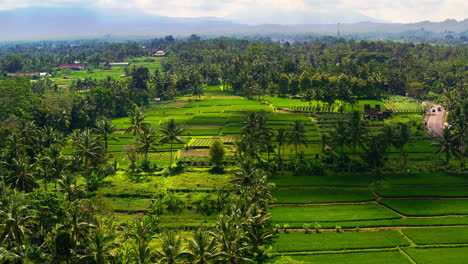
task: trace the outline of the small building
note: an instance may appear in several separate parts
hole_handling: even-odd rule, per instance
[[[47,73],[48,72],[43,72],[39,74],[41,77],[52,77],[52,75]]]
[[[31,73],[8,73],[8,77],[21,77],[28,76],[32,77],[36,76],[40,76],[40,73],[38,72],[35,72]]]
[[[363,114],[363,118],[365,119],[380,120],[391,117],[392,114],[392,110],[381,110],[381,108],[379,104],[377,104],[376,103],[375,108],[371,108],[371,105],[369,104],[365,104],[364,107]]]
[[[103,62],[99,64],[102,66],[108,65],[111,66],[130,66],[130,62]]]
[[[164,51],[162,50],[158,50],[157,52],[153,54],[153,56],[158,57],[162,57],[166,55]]]
[[[110,62],[109,65],[112,66],[130,66],[130,62]]]
[[[69,64],[65,65],[62,65],[58,67],[57,66],[57,70],[69,69],[74,70],[84,70],[85,68],[85,64]]]

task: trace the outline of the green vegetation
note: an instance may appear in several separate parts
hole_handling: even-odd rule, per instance
[[[284,188],[274,190],[273,193],[276,199],[275,203],[319,203],[342,202],[353,202],[368,201],[376,199],[369,191],[368,189],[325,188],[294,188],[282,189]]]
[[[430,216],[453,215],[468,215],[468,199],[466,200],[381,200],[380,202],[401,213],[407,216]]]
[[[401,237],[399,232],[390,230],[392,231],[376,231],[360,233],[356,232],[330,233],[331,232],[317,234],[313,233],[312,234],[294,233],[282,234],[276,239],[275,246],[276,251],[281,252],[289,252],[293,251],[297,252],[312,251],[319,251],[342,250],[349,249],[372,248],[388,248],[400,246],[405,246],[409,245],[408,241]]]
[[[409,260],[403,255],[397,251],[384,251],[380,252],[353,253],[329,254],[300,255],[294,255],[287,257],[299,261],[298,264],[307,263],[336,264],[334,263],[360,264],[372,264],[376,263],[387,264],[410,264]],[[274,260],[277,260],[281,258],[275,258],[270,262],[275,264]],[[289,263],[288,261],[283,263]]]
[[[277,206],[273,207],[269,210],[272,216],[273,222],[283,222],[288,223],[301,222],[299,223],[312,222],[349,221],[364,220],[396,219],[400,217],[377,204],[371,203],[372,204],[352,205],[327,205],[305,206]]]
[[[414,241],[417,245],[426,245],[449,244],[468,244],[468,227],[446,227],[444,228],[423,228],[405,229],[403,232]]]
[[[464,247],[457,247],[453,248],[429,248],[425,249],[419,248],[408,248],[403,250],[413,259],[418,263],[426,263],[431,264],[442,263],[461,264],[466,263],[466,253],[468,248]]]

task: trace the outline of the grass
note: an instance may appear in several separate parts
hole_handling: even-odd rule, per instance
[[[323,222],[346,221],[371,220],[386,219],[395,219],[400,217],[377,204],[364,204],[362,205],[328,205],[306,206],[283,206],[273,207],[268,211],[271,213],[273,222],[281,222],[285,223],[294,222],[304,223],[309,222]]]
[[[468,218],[464,217],[445,217],[443,218],[405,218],[395,219],[373,220],[339,221],[323,222],[319,222],[322,228],[335,228],[336,226],[340,226],[343,228],[349,228],[353,229],[357,227],[363,228],[367,227],[371,228],[378,227],[395,227],[403,226],[407,227],[424,226],[451,226],[468,225]],[[279,225],[288,224],[292,228],[303,228],[304,223],[312,224],[311,227],[316,223],[312,222],[294,222],[286,221],[282,222],[274,221],[273,225],[274,224],[281,224]]]
[[[390,187],[377,189],[376,191],[380,196],[385,197],[468,197],[468,187],[425,187],[417,186],[419,187],[411,186],[413,187],[395,186]]]
[[[467,264],[467,257],[468,247],[457,247],[453,248],[424,248],[426,249],[418,248],[407,248],[403,250],[418,263],[431,264],[439,264],[443,263],[452,264]]]
[[[431,216],[454,215],[468,215],[468,200],[381,200],[380,202],[386,205],[404,215],[409,216]]]
[[[452,244],[468,244],[468,227],[446,227],[442,228],[424,228],[406,229],[402,231],[416,243],[416,244],[421,245]]]
[[[374,199],[374,196],[370,193],[368,189],[355,189],[333,188],[290,188],[286,189],[277,189],[273,191],[273,194],[276,199],[275,203],[316,203],[339,202],[348,202],[369,201]]]
[[[309,263],[332,264],[344,263],[349,264],[373,264],[377,263],[382,264],[410,264],[409,260],[402,254],[397,251],[384,251],[380,252],[351,253],[333,254],[325,254],[303,255],[292,255],[288,257],[297,261],[302,261],[299,263]],[[273,263],[281,258],[279,257],[275,257],[268,263]],[[281,262],[284,263],[289,263],[287,262]]]
[[[383,231],[357,232],[344,232],[340,233],[336,232],[318,233],[310,233],[308,234],[295,232],[295,233],[280,234],[274,244],[275,250],[279,252],[293,252],[316,251],[343,250],[349,249],[376,248],[387,248],[399,246],[406,246],[410,243],[401,236],[397,231],[391,230],[385,230]]]

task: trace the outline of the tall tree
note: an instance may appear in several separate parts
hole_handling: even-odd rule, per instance
[[[97,139],[92,133],[94,129],[86,128],[78,134],[76,139],[74,143],[75,150],[75,154],[78,159],[84,161],[86,183],[87,191],[89,191],[89,186],[90,168],[92,163],[95,162],[101,158],[101,152],[102,148]]]
[[[180,143],[184,142],[183,138],[180,137],[185,130],[185,129],[182,124],[177,123],[173,118],[172,118],[162,125],[161,126],[160,130],[164,135],[159,141],[159,142],[164,143],[170,142],[170,150],[171,154],[170,157],[170,164],[169,168],[173,167],[172,166],[173,154],[173,142],[175,141]]]
[[[130,122],[131,126],[126,130],[127,134],[128,132],[132,132],[134,136],[143,132],[143,131],[149,124],[149,123],[144,121],[147,115],[143,113],[143,111],[138,107],[136,107],[128,113],[130,120]]]
[[[182,240],[179,234],[178,234],[173,231],[165,231],[160,239],[161,243],[161,250],[156,252],[157,258],[159,259],[159,263],[170,264],[184,263],[185,260],[190,256],[188,250],[184,249],[182,244]]]
[[[104,140],[104,150],[106,154],[108,151],[108,141],[110,140],[119,141],[117,137],[109,136],[116,131],[116,127],[112,124],[112,121],[106,118],[101,118],[103,119],[98,120],[96,126],[97,133],[100,134],[99,139]]]
[[[435,153],[436,154],[444,154],[447,168],[448,168],[450,164],[450,160],[452,156],[459,157],[462,155],[459,148],[459,140],[456,135],[457,134],[452,133],[451,129],[444,127],[442,135],[437,135],[436,138],[436,142],[431,145],[436,146],[439,148]]]
[[[295,150],[296,160],[297,162],[298,154],[298,147],[302,145],[308,146],[307,145],[307,141],[306,132],[307,132],[305,128],[304,123],[298,120],[295,120],[289,128],[288,134],[289,136],[289,143],[294,145],[295,146]]]

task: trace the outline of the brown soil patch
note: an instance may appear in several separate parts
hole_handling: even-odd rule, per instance
[[[209,151],[207,150],[199,150],[192,149],[188,150],[182,150],[180,153],[180,157],[189,156],[205,156],[209,155]]]

